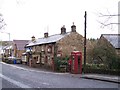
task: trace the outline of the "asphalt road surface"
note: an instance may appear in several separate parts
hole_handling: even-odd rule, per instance
[[[44,71],[36,70],[27,69],[23,67],[24,68],[19,68],[17,67],[13,64],[5,64],[0,62],[0,66],[2,67],[0,70],[0,79],[2,79],[2,88],[118,88],[118,84],[117,83],[107,82],[95,80],[86,79],[80,78],[72,77],[69,75],[58,73],[48,72]]]

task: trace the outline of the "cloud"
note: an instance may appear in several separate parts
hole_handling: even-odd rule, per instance
[[[18,39],[30,39],[31,35],[35,35],[38,37],[42,37],[45,30],[44,30],[49,24],[49,31],[50,35],[58,33],[60,33],[60,29],[62,25],[66,25],[67,31],[70,31],[70,28],[72,24],[74,21],[77,27],[77,31],[81,34],[84,35],[84,13],[85,9],[88,13],[87,20],[87,37],[92,37],[94,38],[99,37],[102,32],[100,30],[96,32],[96,30],[100,29],[98,24],[96,20],[98,19],[94,13],[95,12],[101,10],[103,11],[103,9],[108,8],[112,13],[113,11],[117,12],[117,1],[113,0],[109,0],[109,2],[108,4],[108,0],[81,0],[83,1],[79,0],[4,0],[4,3],[3,0],[2,1],[2,5],[0,10],[3,14],[7,25],[6,31],[11,33],[11,38],[13,39],[17,38]]]

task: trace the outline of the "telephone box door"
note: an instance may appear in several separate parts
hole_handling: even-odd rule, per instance
[[[82,72],[82,53],[79,51],[75,51],[71,52],[71,58],[72,62],[71,69],[71,73],[78,74],[78,73],[81,74]]]

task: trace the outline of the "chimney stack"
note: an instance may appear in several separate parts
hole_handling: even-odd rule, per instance
[[[47,38],[48,36],[48,32],[44,33],[44,38]]]
[[[74,21],[73,24],[71,27],[71,32],[76,32],[76,26],[74,25]]]
[[[35,41],[35,36],[33,36],[31,37],[33,42]]]
[[[65,34],[66,33],[66,29],[64,24],[63,27],[61,29],[61,34]]]

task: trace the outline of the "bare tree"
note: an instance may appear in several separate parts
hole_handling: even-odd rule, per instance
[[[3,18],[3,16],[0,12],[0,30],[5,29],[3,28],[7,25],[6,24]]]
[[[108,14],[99,13],[98,16],[99,18],[104,19],[102,21],[98,20],[97,20],[99,24],[100,22],[101,26],[100,25],[101,28],[110,27],[110,29],[113,29],[113,25],[120,25],[120,22],[112,21],[114,18],[114,21],[116,17],[117,18],[120,16],[120,14],[110,14],[110,13],[107,9],[107,12]],[[116,20],[117,20],[118,19],[116,19]]]

